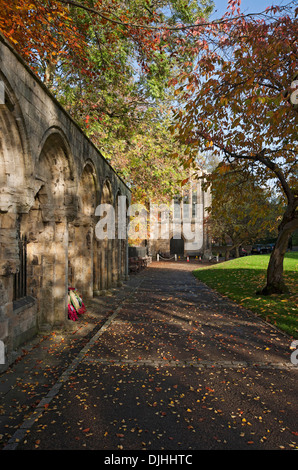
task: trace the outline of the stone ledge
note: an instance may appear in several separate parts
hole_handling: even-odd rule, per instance
[[[28,308],[29,308],[35,305],[36,301],[36,299],[35,298],[30,296],[26,296],[13,302],[13,313],[16,314],[17,314]]]

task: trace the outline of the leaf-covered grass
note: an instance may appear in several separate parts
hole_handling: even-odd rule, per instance
[[[256,291],[264,286],[266,282],[266,272],[270,255],[256,255],[239,258],[218,264],[195,270],[194,275],[200,280],[223,295],[228,297],[244,307],[256,313],[266,320],[274,325],[294,338],[298,338],[298,252],[287,253],[284,262],[284,278],[287,285],[290,289],[290,294],[266,296],[256,295]]]

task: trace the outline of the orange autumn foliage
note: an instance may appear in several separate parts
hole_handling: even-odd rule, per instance
[[[55,64],[62,56],[66,57],[72,54],[73,57],[80,57],[86,47],[84,35],[79,31],[72,18],[67,7],[57,2],[51,2],[40,0],[0,0],[0,30],[4,37],[9,40],[17,51],[30,65],[35,72],[42,69],[46,72],[46,65],[50,63]]]

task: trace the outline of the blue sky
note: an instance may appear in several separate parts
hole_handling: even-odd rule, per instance
[[[241,0],[241,13],[254,13],[263,11],[266,7],[274,5],[286,5],[291,0]],[[214,0],[216,12],[213,13],[212,18],[213,19],[221,17],[227,9],[228,0]]]

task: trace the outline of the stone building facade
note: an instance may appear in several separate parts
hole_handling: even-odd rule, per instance
[[[174,257],[174,254],[181,258],[199,256],[203,258],[208,258],[212,255],[210,230],[208,224],[208,215],[207,208],[211,206],[211,194],[210,189],[205,189],[203,185],[205,181],[203,171],[199,170],[195,175],[190,175],[189,182],[187,186],[176,199],[169,206],[170,210],[169,217],[169,230],[165,231],[164,238],[161,230],[159,229],[158,238],[146,240],[147,249],[155,260],[158,253],[164,254],[167,257]],[[159,223],[162,224],[162,219]]]
[[[119,284],[127,274],[127,239],[97,240],[94,229],[97,222],[94,209],[103,202],[117,206],[118,195],[125,196],[130,204],[130,190],[118,176],[110,165],[76,124],[4,38],[0,36],[0,81],[1,85],[0,108],[0,341],[5,350],[5,364],[0,366],[0,370],[6,367],[12,352],[45,326],[49,328],[63,327],[67,322],[67,298],[68,286],[75,286],[85,299]]]

